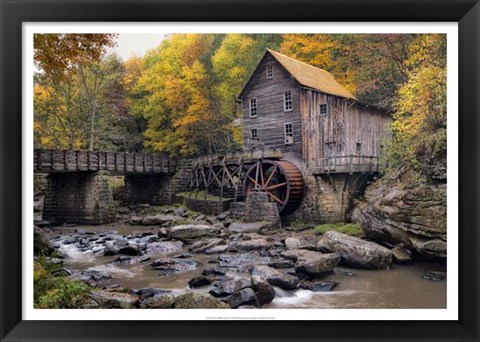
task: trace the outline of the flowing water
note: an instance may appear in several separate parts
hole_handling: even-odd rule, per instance
[[[446,308],[446,280],[435,282],[421,278],[426,271],[441,269],[441,266],[430,263],[417,263],[406,266],[394,265],[388,270],[371,270],[355,269],[342,266],[335,270],[335,274],[329,275],[321,280],[334,281],[340,283],[330,292],[314,292],[306,290],[287,291],[276,288],[276,297],[273,302],[265,306],[267,308]],[[101,284],[106,286],[117,285],[124,288],[135,289],[151,287],[169,289],[176,293],[181,293],[188,290],[188,281],[192,278],[200,275],[205,266],[209,266],[208,259],[215,259],[215,256],[196,255],[195,260],[200,264],[196,270],[177,273],[165,276],[159,276],[159,272],[151,268],[150,263],[157,258],[182,253],[189,253],[186,248],[148,255],[151,259],[145,262],[130,264],[119,264],[111,263],[119,256],[105,256],[96,254],[91,251],[81,251],[73,244],[63,244],[64,238],[75,231],[107,232],[111,235],[113,231],[120,235],[124,235],[149,232],[152,228],[141,226],[118,225],[112,226],[80,226],[72,228],[61,228],[61,232],[51,235],[53,242],[59,246],[62,253],[68,256],[64,261],[65,268],[77,271],[96,271],[112,277]],[[208,291],[208,287],[204,288],[197,291]]]

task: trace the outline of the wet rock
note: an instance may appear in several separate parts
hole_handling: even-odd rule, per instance
[[[181,225],[172,227],[170,231],[170,238],[180,240],[187,243],[191,243],[199,239],[209,237],[215,237],[220,234],[220,230],[216,227],[205,225],[185,224],[187,225]]]
[[[146,253],[149,254],[163,254],[181,251],[183,246],[183,242],[179,241],[159,241],[161,242],[156,242],[148,244],[146,248]]]
[[[148,298],[140,302],[139,307],[143,309],[164,309],[173,308],[176,300],[174,295],[173,294],[165,293]]]
[[[236,279],[228,279],[214,283],[214,287],[208,292],[215,297],[223,297],[228,296],[243,289],[251,286],[252,282],[250,278],[238,278]]]
[[[279,271],[275,269],[268,266],[264,266],[260,265],[261,266],[255,266],[251,275],[263,278],[270,284],[277,287],[287,290],[295,289],[299,283],[299,279],[296,277]]]
[[[197,261],[190,259],[179,259],[168,257],[164,257],[166,258],[161,258],[156,260],[151,263],[151,266],[156,270],[160,271],[158,274],[162,276],[181,272],[192,271],[197,268]]]
[[[253,277],[252,280],[252,287],[250,287],[254,290],[256,297],[258,307],[269,303],[272,302],[275,297],[275,291],[272,285],[269,284],[265,279],[258,277]]]
[[[113,264],[118,265],[123,264],[127,264],[127,265],[132,263],[133,261],[131,257],[127,256],[120,256],[118,257],[112,261]]]
[[[174,210],[175,215],[177,215],[181,217],[185,217],[188,216],[188,212],[186,208],[180,207]]]
[[[202,253],[206,251],[207,250],[220,245],[226,245],[226,241],[222,239],[218,238],[211,238],[213,239],[208,239],[197,241],[190,246],[189,249],[192,253]]]
[[[118,240],[109,241],[105,244],[104,255],[107,256],[116,255],[120,253],[120,249],[123,248],[128,247],[128,241],[120,239],[116,239]]]
[[[437,281],[441,281],[446,279],[446,273],[441,271],[428,271],[421,277],[424,279],[437,282]]]
[[[120,248],[119,250],[119,254],[123,254],[133,256],[139,256],[143,255],[143,253],[140,246],[136,244],[132,243],[129,243],[125,246]]]
[[[164,238],[168,237],[170,233],[170,229],[165,227],[163,227],[159,229],[158,233],[158,237],[160,238]]]
[[[182,259],[193,258],[193,254],[187,253],[180,253],[182,254],[177,254],[172,256],[172,258],[177,258]]]
[[[310,281],[302,280],[299,286],[300,288],[309,290],[315,292],[328,292],[333,290],[338,284],[338,282],[328,281],[308,282]]]
[[[212,281],[204,276],[198,276],[200,277],[191,278],[193,279],[189,280],[188,284],[190,288],[195,288],[207,285],[209,285],[213,282]]]
[[[143,257],[138,259],[139,264],[140,263],[143,263],[149,261],[151,258],[147,256],[145,256]]]
[[[316,276],[333,271],[334,267],[337,266],[341,259],[340,255],[336,253],[323,254],[319,252],[315,252],[306,250],[293,250],[282,253],[283,257],[291,259],[295,262],[295,269],[297,273],[301,273],[306,274],[312,276]]]
[[[228,228],[231,233],[256,233],[263,232],[266,228],[267,230],[270,228],[271,224],[270,222],[263,221],[250,223],[240,222],[236,221],[238,222],[232,222],[229,226]]]
[[[285,239],[285,246],[288,250],[292,250],[296,249],[301,246],[301,242],[299,239],[290,237],[290,238]]]
[[[393,262],[397,264],[406,264],[411,262],[412,260],[411,253],[407,250],[401,247],[397,246],[398,247],[395,247],[391,250],[393,259]]]
[[[373,242],[367,241],[340,233],[333,231],[329,231],[324,234],[324,238],[319,241],[319,245],[331,251],[339,254],[345,264],[355,267],[379,269],[389,267],[392,263],[392,254],[390,250]]]
[[[255,292],[250,288],[245,288],[226,297],[222,299],[222,301],[226,302],[231,306],[229,307],[235,308],[241,305],[255,305],[257,302]]]
[[[142,222],[143,218],[138,216],[132,216],[129,221],[130,224],[133,225],[140,225]]]
[[[355,273],[349,270],[339,268],[335,268],[334,271],[337,275],[338,274],[346,276],[355,276]]]
[[[223,221],[224,220],[230,215],[230,211],[226,211],[218,215],[217,216],[216,218],[219,220]]]
[[[215,254],[224,253],[228,251],[229,246],[226,244],[224,245],[220,245],[210,248],[206,250],[205,250],[204,254],[211,255],[211,254]]]
[[[53,246],[50,242],[45,231],[41,228],[37,226],[34,226],[34,253],[37,254],[41,252],[43,252],[47,254],[51,254],[54,250]]]
[[[281,242],[274,242],[273,245],[273,247],[281,248],[285,247],[285,244]]]
[[[275,268],[289,268],[294,267],[294,263],[292,260],[286,259],[274,259],[273,261],[268,264],[268,266]]]
[[[175,302],[175,308],[180,309],[191,309],[195,308],[202,309],[221,309],[230,308],[230,306],[207,294],[200,293],[196,292],[192,292],[176,297]]]
[[[144,300],[152,297],[170,293],[170,291],[162,289],[156,288],[143,288],[132,292],[140,297],[141,300]]]
[[[155,215],[151,216],[145,216],[142,220],[141,224],[144,225],[160,225],[177,221],[182,220],[182,217],[174,215]]]
[[[138,238],[138,243],[146,244],[156,242],[160,239],[159,238],[157,235],[147,235],[149,236],[145,236],[139,239]]]
[[[89,297],[93,300],[98,304],[100,308],[115,308],[130,309],[135,307],[138,300],[138,296],[126,293],[112,292],[101,290],[95,290],[90,293]]]
[[[253,240],[239,241],[234,241],[230,242],[229,246],[231,250],[241,251],[264,250],[268,249],[271,245],[267,240],[263,239],[251,239]]]

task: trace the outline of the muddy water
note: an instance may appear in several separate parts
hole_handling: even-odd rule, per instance
[[[273,302],[265,306],[265,308],[440,308],[446,308],[446,281],[433,282],[422,278],[423,273],[439,267],[430,263],[416,263],[408,266],[395,265],[389,270],[364,270],[345,267],[339,267],[333,275],[326,276],[323,280],[330,281],[335,281],[339,283],[332,292],[313,292],[306,290],[286,291],[276,288],[277,295]],[[119,256],[104,256],[80,251],[73,245],[60,244],[61,251],[69,256],[64,261],[65,267],[79,271],[96,271],[113,276],[103,285],[111,285],[116,284],[124,288],[135,289],[150,287],[169,289],[176,293],[181,293],[188,290],[188,281],[192,278],[201,274],[209,259],[215,259],[215,256],[194,256],[200,266],[195,270],[164,276],[159,276],[158,271],[151,269],[150,262],[160,257],[187,252],[186,248],[168,253],[149,255],[152,259],[141,264],[123,265],[115,265],[111,262]],[[71,228],[62,228],[62,232],[55,235],[62,236],[68,235],[70,230],[80,230],[100,232],[115,232],[120,235],[125,235],[151,231],[150,227],[123,225],[111,226],[86,226]],[[207,287],[197,291],[209,291]]]

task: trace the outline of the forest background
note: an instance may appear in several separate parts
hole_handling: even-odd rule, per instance
[[[242,149],[241,112],[234,101],[268,47],[269,48],[328,71],[361,101],[388,110],[393,116],[390,139],[385,144],[385,157],[390,167],[406,166],[421,170],[446,153],[446,35],[432,34],[172,34],[164,37],[157,48],[149,50],[143,57],[132,57],[124,61],[118,55],[106,52],[117,43],[118,34],[37,34],[33,37],[36,68],[34,92],[34,142],[36,148],[66,149],[135,152],[169,152],[172,156],[187,157]]]

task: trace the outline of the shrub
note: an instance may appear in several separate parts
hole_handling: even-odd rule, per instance
[[[87,301],[90,287],[81,282],[72,280],[65,277],[61,271],[63,267],[63,262],[53,262],[53,260],[42,255],[37,257],[34,263],[34,304],[35,308],[77,308],[82,306]]]

